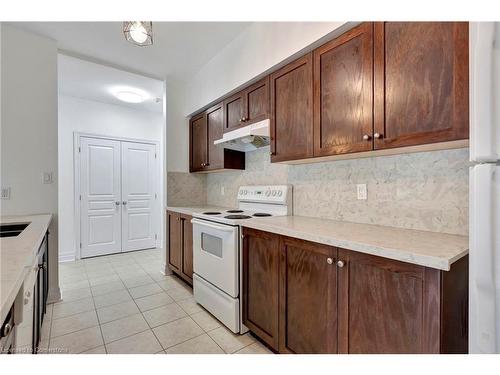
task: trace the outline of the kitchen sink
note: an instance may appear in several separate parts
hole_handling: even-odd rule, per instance
[[[16,224],[0,224],[0,238],[3,237],[16,237],[30,224],[28,223],[18,223]]]

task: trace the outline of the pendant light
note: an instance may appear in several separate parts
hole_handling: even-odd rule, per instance
[[[146,21],[127,21],[123,23],[123,32],[125,36],[126,40],[135,45],[140,46],[148,46],[153,44],[152,27],[152,22]]]

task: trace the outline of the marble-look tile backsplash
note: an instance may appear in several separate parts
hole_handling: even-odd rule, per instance
[[[176,172],[168,172],[167,177],[167,205],[172,206],[190,206],[205,205],[207,200],[206,187],[206,176],[201,174]]]
[[[246,171],[216,173],[200,176],[200,180],[193,178],[196,185],[195,191],[200,192],[200,185],[204,185],[206,192],[206,203],[210,205],[235,206],[237,188],[242,185],[273,184],[293,184],[294,215],[309,216],[364,223],[368,223],[464,235],[468,235],[468,149],[459,149],[367,158],[298,165],[270,164],[268,150],[260,150],[246,154]],[[356,191],[356,184],[367,184],[368,200],[357,200]],[[192,189],[180,186],[177,182],[173,185],[188,191],[182,192],[183,198],[187,203]],[[224,186],[224,196],[220,193]]]

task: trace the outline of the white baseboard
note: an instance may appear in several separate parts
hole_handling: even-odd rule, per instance
[[[75,254],[73,253],[60,253],[59,256],[59,263],[67,262],[71,262],[76,260]]]
[[[167,264],[164,264],[161,271],[160,270],[161,274],[162,274],[166,276],[167,275],[171,275],[173,273],[170,269]]]
[[[47,303],[50,304],[61,301],[61,292],[59,286],[57,286],[57,287],[49,289],[47,299]]]

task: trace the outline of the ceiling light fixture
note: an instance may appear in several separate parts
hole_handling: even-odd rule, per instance
[[[148,46],[153,44],[152,22],[148,21],[127,21],[123,23],[123,32],[125,36],[126,40],[135,45],[140,46]]]
[[[114,87],[109,90],[115,97],[121,101],[128,103],[135,103],[133,104],[141,103],[145,101],[150,97],[148,93],[143,90],[131,87],[120,86],[122,87]]]

